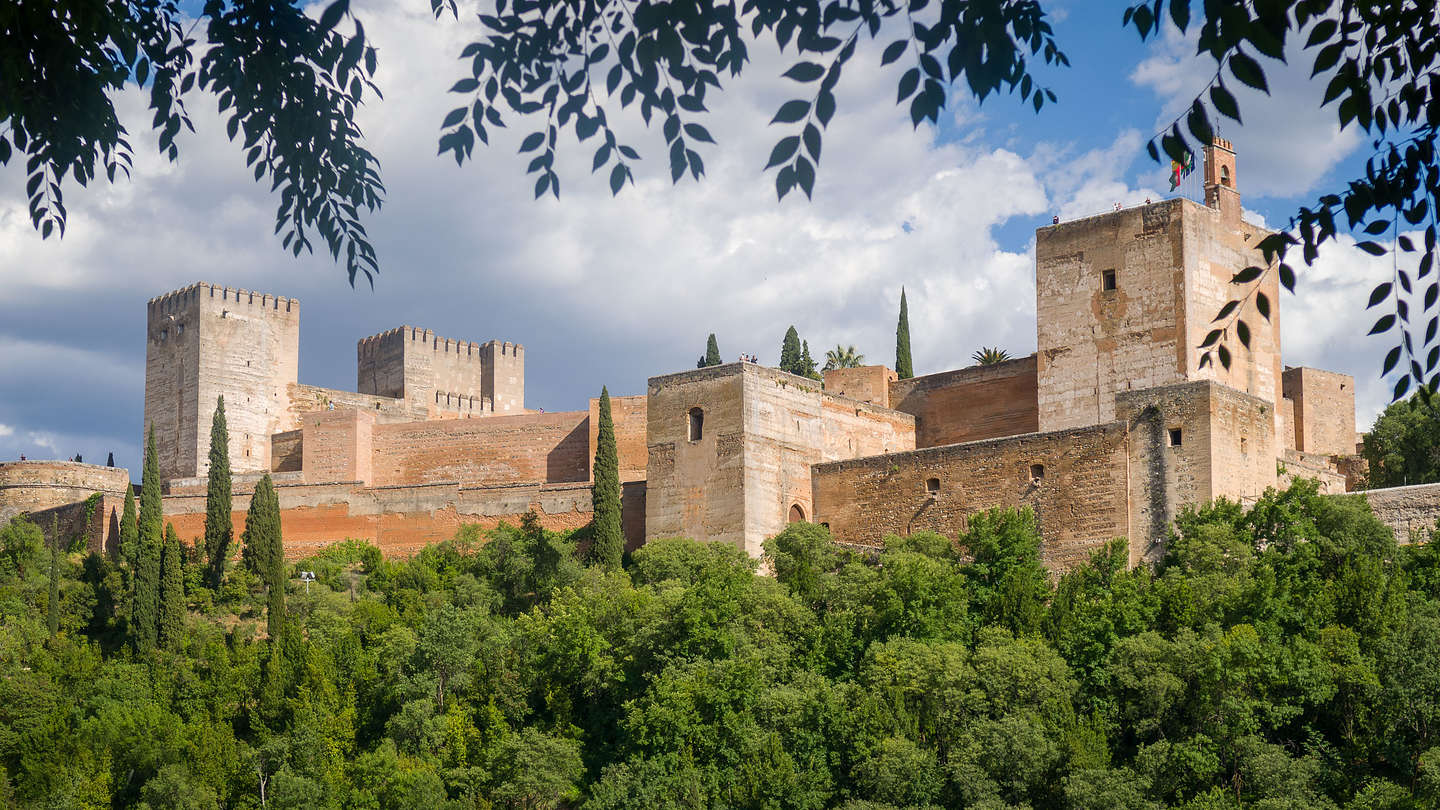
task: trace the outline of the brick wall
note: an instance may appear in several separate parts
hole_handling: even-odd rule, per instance
[[[1040,555],[1047,566],[1059,571],[1084,562],[1094,548],[1115,537],[1128,535],[1125,425],[1114,423],[1104,426],[919,449],[909,452],[816,465],[812,481],[817,521],[828,523],[833,536],[840,542],[877,545],[885,535],[934,531],[954,537],[966,530],[968,517],[987,508],[1029,506],[1036,512],[1044,539]],[[1040,483],[1034,483],[1031,472],[1043,472]]]
[[[373,483],[384,485],[453,481],[495,484],[581,482],[589,479],[588,411],[375,425],[374,433]]]
[[[647,426],[647,397],[641,396],[611,397],[611,414],[615,430],[620,478],[622,482],[645,480],[648,453],[646,436]],[[597,447],[599,412],[599,398],[591,398],[589,405],[588,446],[588,458],[593,462]]]
[[[889,394],[890,406],[916,417],[916,446],[925,447],[967,442],[1039,431],[1037,395],[1036,357],[1032,355],[990,366],[978,366],[891,382]]]
[[[271,438],[271,472],[297,472],[302,470],[303,458],[303,430],[295,430],[273,434]]]

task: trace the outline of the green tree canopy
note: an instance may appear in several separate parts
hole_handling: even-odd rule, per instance
[[[802,356],[802,346],[796,329],[792,324],[787,330],[783,338],[778,368],[789,373],[800,375],[804,374],[801,364]]]
[[[1362,453],[1369,465],[1368,480],[1371,487],[1387,487],[1440,482],[1440,399],[1423,391],[1388,406],[1377,418],[1371,429],[1362,440]]]
[[[167,522],[161,565],[161,580],[160,619],[158,631],[158,644],[165,649],[174,649],[182,643],[186,610],[186,602],[184,588],[184,551],[173,525]]]
[[[974,352],[971,357],[974,362],[980,365],[993,365],[1005,362],[1012,359],[1010,354],[1006,350],[995,347],[984,347]]]
[[[153,649],[158,642],[161,602],[161,559],[163,543],[162,508],[159,471],[153,424],[148,431],[143,468],[138,524],[138,548],[131,615],[132,636],[137,649],[146,650]]]
[[[857,351],[855,345],[844,346],[837,344],[834,348],[826,351],[826,360],[823,370],[827,371],[844,368],[857,368],[864,365],[865,356]]]
[[[722,364],[723,362],[718,346],[716,335],[712,332],[707,339],[706,351],[699,364],[699,367],[717,366]]]

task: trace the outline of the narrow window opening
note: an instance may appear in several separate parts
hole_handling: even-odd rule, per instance
[[[701,439],[703,435],[703,412],[701,408],[696,407],[689,410],[688,415],[688,435],[690,441],[697,441]]]
[[[805,512],[801,505],[797,504],[792,505],[789,511],[788,523],[804,522],[806,518]]]
[[[1117,289],[1117,277],[1115,269],[1107,269],[1102,272],[1102,291],[1113,291]]]
[[[1221,166],[1221,184],[1227,187],[1231,186],[1231,178],[1228,166]]]
[[[1181,446],[1183,442],[1182,428],[1172,428],[1168,430],[1169,442],[1170,446],[1175,447]]]
[[[1045,472],[1043,464],[1032,464],[1030,467],[1030,475],[1031,483],[1036,485],[1043,484]]]
[[[1240,437],[1240,450],[1242,454],[1248,453],[1247,442],[1246,437]]]

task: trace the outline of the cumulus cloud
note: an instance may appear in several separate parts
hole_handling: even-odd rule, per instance
[[[916,367],[922,373],[961,366],[983,344],[1028,354],[1035,346],[1033,246],[1001,248],[995,230],[1047,224],[1053,211],[1070,218],[1162,196],[1160,189],[1130,186],[1124,179],[1144,136],[1127,128],[1107,148],[1083,152],[1058,133],[1028,155],[987,142],[973,105],[956,107],[970,136],[941,141],[928,126],[916,131],[894,99],[896,74],[863,48],[839,85],[839,110],[827,134],[813,203],[796,194],[777,203],[771,176],[761,172],[773,142],[786,132],[765,123],[798,86],[778,77],[789,61],[758,46],[746,77],[712,99],[714,110],[704,121],[721,145],[702,151],[709,175],[701,182],[669,183],[660,135],[627,121],[625,137],[644,154],[635,185],[613,200],[604,177],[589,174],[592,147],[562,136],[562,198],[536,201],[515,144],[537,123],[514,119],[462,168],[434,154],[439,121],[463,99],[443,92],[467,67],[455,58],[476,32],[465,20],[436,22],[420,5],[377,1],[355,5],[381,55],[379,82],[386,96],[359,115],[388,187],[385,210],[367,222],[384,267],[374,286],[351,289],[327,256],[290,259],[272,236],[274,200],[253,182],[208,98],[191,103],[198,134],[183,137],[177,164],[156,156],[141,93],[123,93],[116,102],[131,127],[137,158],[133,181],[70,191],[71,222],[64,241],[41,241],[28,225],[18,167],[0,170],[0,379],[0,421],[14,429],[0,436],[0,458],[42,445],[54,452],[100,458],[113,449],[119,464],[139,468],[146,299],[201,279],[302,299],[301,381],[353,389],[355,340],[401,324],[424,326],[450,338],[513,340],[527,345],[527,402],[551,410],[579,408],[605,384],[616,394],[642,393],[647,376],[691,368],[713,331],[727,360],[748,352],[774,363],[785,327],[794,324],[818,358],[835,343],[854,344],[870,361],[891,364],[901,286],[907,290]],[[1313,333],[1336,334],[1334,324],[1317,313]]]

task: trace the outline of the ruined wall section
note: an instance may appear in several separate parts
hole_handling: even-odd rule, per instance
[[[95,493],[123,500],[125,489],[131,485],[129,472],[125,469],[65,461],[16,461],[0,463],[0,526],[21,513],[35,513],[84,501]]]
[[[987,366],[978,366],[891,382],[889,394],[890,407],[914,416],[916,420],[916,445],[922,448],[1037,432],[1039,428],[1036,355]]]
[[[1106,423],[1115,420],[1115,394],[1121,391],[1172,384],[1185,380],[1182,255],[1183,243],[1180,212],[1188,201],[1175,199],[1036,230],[1038,429],[1044,432]]]
[[[588,411],[502,416],[470,420],[444,420],[376,425],[374,429],[373,484],[382,486],[451,481],[498,484],[584,482],[589,480],[589,415]]]
[[[645,480],[648,456],[647,439],[647,396],[611,397],[611,413],[615,431],[620,481],[625,482]],[[598,444],[599,410],[599,398],[591,398],[589,406],[588,433],[588,455],[592,467]]]
[[[725,542],[745,549],[744,381],[741,364],[729,364],[650,378],[647,388],[647,484],[645,530],[647,539],[682,536],[701,541]],[[691,411],[700,415],[699,436],[691,437]]]
[[[426,409],[413,406],[405,399],[350,392],[302,384],[289,385],[290,417],[296,425],[300,424],[301,417],[304,413],[350,408],[372,411],[379,423],[388,423],[426,419]]]
[[[817,520],[827,523],[839,542],[875,546],[887,535],[931,531],[955,537],[967,531],[969,516],[992,507],[1030,507],[1035,511],[1042,535],[1041,559],[1051,570],[1062,570],[1084,563],[1093,550],[1111,539],[1129,534],[1126,480],[1127,449],[1125,425],[1116,424],[919,449],[909,452],[816,465],[812,482]]]
[[[1351,375],[1305,367],[1286,368],[1281,376],[1283,395],[1293,403],[1293,442],[1290,447],[1300,452],[1324,455],[1348,456],[1356,454],[1355,429],[1354,379]]]

